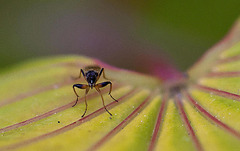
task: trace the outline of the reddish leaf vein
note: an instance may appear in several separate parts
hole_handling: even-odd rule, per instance
[[[206,77],[236,77],[240,76],[240,71],[235,71],[233,72],[212,72],[206,75]]]
[[[183,106],[182,101],[179,97],[180,96],[176,96],[175,99],[176,104],[180,113],[182,121],[184,122],[185,126],[193,141],[195,146],[198,151],[202,151],[203,149],[193,129],[190,123],[185,111]]]
[[[152,137],[148,150],[148,151],[152,151],[154,148],[156,143],[157,137],[159,133],[160,126],[162,122],[163,118],[163,114],[165,110],[167,99],[168,101],[168,95],[169,94],[165,93],[162,101],[158,116],[157,121],[156,121]]]
[[[220,63],[220,64],[232,62],[240,60],[240,55],[236,55],[238,56],[235,56],[223,59],[219,60],[218,63]]]
[[[218,125],[225,129],[225,130],[229,132],[233,135],[237,137],[239,140],[240,138],[240,133],[232,128],[226,124],[222,122],[216,118],[207,111],[195,101],[192,97],[188,92],[184,91],[184,93],[187,97],[190,102],[202,113],[207,117],[217,124]]]
[[[89,149],[88,149],[89,151],[94,150],[95,150],[101,146],[108,140],[116,134],[123,128],[132,120],[134,119],[134,118],[137,114],[138,113],[144,108],[146,107],[146,105],[149,101],[152,96],[152,94],[150,94],[134,111],[126,118],[118,125],[106,135],[99,141]]]
[[[68,80],[68,81],[63,82],[56,84],[56,83],[45,87],[43,88],[36,89],[32,91],[25,93],[19,94],[18,96],[4,100],[5,101],[0,102],[0,107],[8,104],[16,102],[25,98],[30,97],[39,93],[47,91],[53,89],[55,89],[56,86],[61,87],[72,83],[73,82],[72,80]]]
[[[196,84],[198,85],[195,85],[195,87],[204,91],[211,92],[215,94],[216,95],[222,96],[228,98],[233,99],[239,101],[240,101],[240,95],[235,94],[221,90],[218,90],[213,88],[200,85]]]
[[[62,82],[56,83],[53,84],[42,88],[36,89],[35,89],[32,91],[25,93],[20,94],[17,96],[10,98],[3,100],[5,101],[0,102],[0,107],[8,104],[16,102],[25,98],[30,97],[36,94],[53,89],[55,89],[56,85],[58,87],[62,87],[66,85],[71,84],[74,80],[69,79],[67,80]],[[70,63],[59,63],[51,65],[47,67],[44,66],[44,69],[42,66],[41,69],[43,68],[44,70],[50,68],[48,69],[53,68],[59,66],[75,66],[80,67],[84,65],[85,64],[79,63],[72,63],[68,62]],[[37,72],[42,71],[38,69]],[[33,72],[32,70],[31,72]]]
[[[50,116],[54,114],[65,110],[71,107],[72,107],[72,105],[76,102],[74,101],[71,102],[60,107],[59,107],[47,112],[40,115],[26,120],[12,125],[10,125],[6,127],[0,129],[0,132],[4,132],[20,127],[37,121]],[[90,93],[92,94],[87,95],[87,99],[90,99],[95,97],[99,95],[96,91],[95,93]],[[82,98],[80,98],[78,102],[80,103],[81,102],[85,99],[84,98],[83,96]],[[102,92],[105,93],[109,91],[110,90],[104,89],[103,88]],[[120,87],[119,83],[118,85],[114,86],[114,90],[115,89]]]
[[[10,150],[25,146],[30,144],[33,143],[37,142],[46,138],[52,137],[63,133],[72,129],[91,119],[104,112],[105,112],[105,108],[103,107],[90,114],[72,123],[61,128],[45,134],[35,137],[31,139],[27,140],[11,145],[0,148],[0,150]],[[111,108],[117,105],[124,100],[129,96],[137,91],[135,88],[134,90],[132,90],[117,100],[120,101],[118,102],[114,101],[107,105],[106,106],[107,108]]]
[[[0,129],[0,132],[5,132],[22,126],[26,125],[30,123],[35,122],[41,119],[45,118],[54,114],[60,112],[69,108],[73,106],[72,105],[76,102],[74,101],[71,102],[60,107],[54,109],[50,111],[40,115],[26,120],[9,126],[5,127]],[[89,94],[87,97],[87,99],[90,99],[95,97],[99,95],[98,94],[96,91],[95,93]],[[78,102],[82,102],[84,99],[84,97],[80,98]],[[102,92],[105,93],[109,90],[104,89]]]

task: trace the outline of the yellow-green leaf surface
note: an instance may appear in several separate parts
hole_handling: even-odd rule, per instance
[[[237,23],[226,38],[208,51],[194,66],[187,71],[188,76],[170,76],[176,79],[167,79],[157,75],[146,75],[113,67],[95,59],[79,56],[63,56],[34,60],[20,64],[1,73],[0,78],[0,150],[21,150],[25,151],[40,150],[72,150],[99,150],[104,151],[109,150],[130,151],[135,150],[139,151],[166,150],[210,150],[240,150],[240,67],[240,24]],[[84,78],[76,79],[79,75],[81,69],[90,65],[98,65],[104,68],[106,77],[113,83],[112,96],[119,101],[114,101],[109,95],[109,85],[101,89],[106,107],[111,112],[112,116],[104,109],[100,95],[95,89],[90,89],[87,97],[88,109],[85,116],[81,117],[85,110],[84,89],[76,89],[80,97],[77,105],[72,107],[76,99],[72,86],[76,84],[87,84]],[[101,77],[98,82],[107,81]],[[163,69],[158,68],[162,72],[167,72]]]

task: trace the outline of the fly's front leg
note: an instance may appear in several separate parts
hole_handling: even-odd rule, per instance
[[[86,95],[89,89],[89,86],[84,84],[74,84],[73,87],[74,92],[77,97],[75,104],[71,107],[73,107],[77,104],[79,95],[77,93],[75,89],[75,87],[79,88],[80,89],[86,89],[85,98],[85,103],[86,101]]]
[[[100,90],[98,86],[96,84],[95,88],[99,93],[101,97],[103,105],[106,111],[112,116],[112,115],[107,109],[105,105],[103,97]]]
[[[87,104],[86,97],[89,90],[89,85],[86,89],[85,96],[85,106],[86,104],[85,110],[82,116],[83,118],[87,110]]]
[[[112,83],[109,81],[105,81],[107,82],[103,82],[96,85],[95,87],[101,88],[107,86],[109,83],[110,87],[109,94],[111,98],[117,102],[119,102],[114,98],[113,97],[111,94],[112,88]]]

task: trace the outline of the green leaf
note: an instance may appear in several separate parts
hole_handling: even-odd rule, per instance
[[[239,66],[240,62],[240,23],[236,23],[229,35],[221,42],[212,48],[191,68],[187,71],[188,77],[173,70],[168,70],[155,65],[150,67],[156,75],[146,75],[135,72],[113,67],[95,59],[77,56],[61,56],[29,61],[16,66],[0,74],[0,132],[0,150],[116,150],[221,150],[240,150],[240,98],[239,94],[240,80]],[[81,89],[76,90],[81,97],[76,106],[72,107],[76,98],[71,85],[78,83],[86,83],[85,78],[74,80],[74,78],[79,76],[80,69],[89,65],[98,65],[105,68],[106,75],[113,83],[112,95],[119,101],[115,101],[108,95],[110,87],[101,88],[106,107],[113,115],[112,117],[104,110],[100,95],[92,88],[87,96],[88,109],[86,115],[82,118],[85,108],[84,97],[85,91]],[[105,81],[101,77],[98,82]],[[166,75],[170,76],[166,80]]]

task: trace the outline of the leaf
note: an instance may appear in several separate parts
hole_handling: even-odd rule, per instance
[[[146,75],[113,67],[98,60],[85,57],[73,56],[52,57],[43,59],[35,60],[18,65],[0,75],[0,122],[0,150],[116,150],[212,150],[240,150],[240,98],[239,94],[240,76],[239,66],[240,62],[240,39],[239,35],[240,29],[240,23],[236,23],[233,29],[225,39],[207,52],[194,66],[187,71],[188,76],[184,76],[172,67],[163,65],[159,67],[156,62],[151,65],[153,75]],[[94,64],[105,68],[107,78],[111,79],[113,86],[112,94],[119,102],[115,102],[108,94],[109,87],[101,88],[107,109],[114,115],[110,116],[105,110],[98,93],[91,89],[87,97],[88,109],[86,115],[82,118],[85,109],[84,98],[85,90],[76,91],[81,97],[76,106],[72,107],[75,102],[76,98],[71,85],[78,83],[87,83],[82,79],[73,80],[73,77],[78,77],[81,68]],[[100,82],[106,80],[100,77]]]

